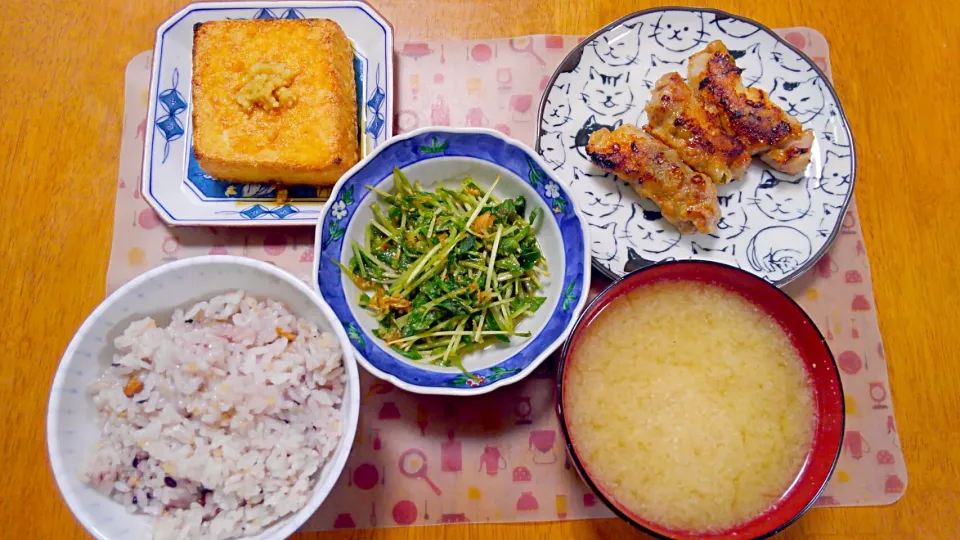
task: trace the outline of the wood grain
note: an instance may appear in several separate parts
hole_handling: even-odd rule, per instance
[[[905,2],[896,0],[764,2],[730,0],[700,3],[752,17],[771,27],[810,26],[819,29],[830,41],[836,87],[854,129],[859,159],[857,198],[874,278],[880,324],[886,347],[897,418],[909,472],[909,486],[902,501],[890,507],[813,510],[783,537],[957,538],[960,534],[960,448],[959,333],[956,329],[960,304],[955,276],[960,265],[960,242],[950,217],[960,201],[960,148],[951,144],[960,138],[960,2]],[[7,0],[0,24],[0,293],[5,319],[1,325],[0,397],[0,460],[4,465],[0,495],[0,535],[9,538],[77,538],[86,537],[59,496],[47,463],[44,435],[47,394],[60,356],[76,328],[103,297],[121,133],[124,68],[130,57],[153,46],[155,27],[187,2],[183,0],[71,2]],[[585,34],[624,14],[665,2],[538,0],[415,1],[375,0],[376,7],[395,24],[397,39],[502,37],[535,33]],[[518,525],[478,525],[363,531],[323,535],[333,539],[548,538],[625,538],[635,533],[615,520]]]

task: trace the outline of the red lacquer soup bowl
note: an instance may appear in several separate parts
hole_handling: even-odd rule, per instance
[[[608,507],[619,516],[642,531],[661,538],[764,538],[781,531],[795,521],[813,505],[831,476],[840,453],[845,420],[844,399],[837,365],[822,335],[810,318],[794,300],[773,285],[753,275],[733,267],[705,261],[680,261],[657,264],[627,275],[609,286],[585,310],[565,344],[558,368],[557,407],[568,451],[581,477]],[[716,285],[737,293],[774,318],[787,333],[802,359],[813,387],[817,417],[813,442],[804,464],[795,482],[769,510],[750,521],[723,531],[703,533],[669,529],[638,516],[620,503],[590,477],[590,463],[585,463],[577,451],[577,441],[572,438],[564,413],[567,366],[571,364],[579,341],[584,332],[611,301],[637,288],[668,281],[693,281]]]

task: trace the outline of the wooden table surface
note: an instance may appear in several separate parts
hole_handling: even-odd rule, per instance
[[[815,509],[784,533],[784,537],[960,538],[960,390],[957,272],[960,262],[960,241],[949,217],[960,203],[960,147],[952,145],[960,136],[960,2],[884,0],[729,1],[700,3],[757,19],[770,27],[809,26],[819,29],[830,42],[836,88],[850,119],[857,144],[859,170],[856,194],[873,274],[879,321],[887,352],[895,410],[910,480],[903,500],[889,507]],[[4,305],[0,334],[0,464],[0,536],[11,538],[78,538],[86,536],[60,497],[48,466],[44,432],[48,392],[59,358],[75,330],[104,296],[121,133],[124,68],[134,54],[152,47],[156,26],[188,2],[184,0],[59,2],[47,0],[5,0],[0,27],[0,295]],[[397,39],[503,37],[536,33],[586,34],[627,13],[661,3],[630,0],[431,0],[375,0],[375,5],[395,26]],[[432,527],[332,533],[322,536],[336,539],[519,538],[629,538],[636,533],[614,519],[558,523]]]

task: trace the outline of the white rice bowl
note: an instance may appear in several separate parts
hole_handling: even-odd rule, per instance
[[[142,275],[112,294],[86,321],[69,346],[55,377],[48,414],[48,447],[54,473],[66,501],[83,525],[98,538],[227,538],[232,537],[285,538],[314,513],[339,477],[354,437],[359,406],[358,374],[346,336],[323,301],[298,279],[266,263],[235,257],[203,257],[169,264]]]

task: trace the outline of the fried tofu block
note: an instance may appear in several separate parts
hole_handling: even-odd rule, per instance
[[[332,185],[359,160],[358,125],[352,45],[338,24],[327,19],[302,19],[298,20],[249,20],[215,21],[198,24],[194,29],[192,92],[193,114],[193,145],[197,161],[208,174],[222,180],[240,182],[271,182],[286,184]]]

